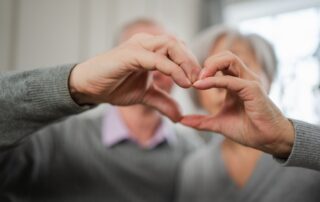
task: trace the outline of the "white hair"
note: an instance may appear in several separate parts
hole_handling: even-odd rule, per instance
[[[242,38],[247,41],[252,48],[256,58],[261,65],[268,78],[270,83],[272,82],[276,74],[277,70],[277,61],[275,53],[273,47],[267,40],[260,36],[256,34],[249,34],[247,35],[243,34],[238,30],[234,28],[226,26],[215,26],[206,30],[199,34],[196,38],[191,45],[193,51],[200,63],[202,64],[208,56],[209,52],[213,46],[216,42],[221,36],[226,35],[229,41],[235,38]]]
[[[221,25],[212,27],[200,33],[195,39],[191,45],[193,52],[202,65],[206,59],[209,55],[209,53],[217,41],[221,36],[226,35],[227,39],[226,43],[232,43],[235,38],[238,38],[246,40],[252,48],[253,51],[257,60],[262,67],[270,83],[271,84],[276,75],[277,69],[277,61],[275,53],[273,47],[267,40],[260,36],[256,34],[243,34],[238,30],[234,28],[226,26]],[[199,110],[201,109],[197,94],[193,89],[189,91],[190,94],[196,109]]]

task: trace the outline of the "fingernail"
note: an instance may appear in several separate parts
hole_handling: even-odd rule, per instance
[[[200,80],[196,81],[194,84],[193,82],[193,86],[197,86],[201,84],[202,82],[202,80]]]
[[[191,78],[192,80],[191,79],[192,83],[193,83],[197,81],[199,77],[200,71],[198,68],[194,68],[192,72]]]

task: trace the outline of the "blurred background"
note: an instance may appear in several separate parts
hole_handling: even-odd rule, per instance
[[[222,23],[236,26],[245,33],[257,33],[265,37],[274,45],[279,61],[279,72],[271,92],[271,97],[287,116],[300,119],[314,123],[320,123],[320,36],[320,0],[183,0],[0,0],[0,71],[25,70],[40,67],[46,67],[64,63],[80,62],[87,58],[109,49],[113,46],[117,32],[124,24],[137,18],[146,17],[157,20],[163,24],[174,34],[191,44],[193,39],[200,32],[208,27]],[[186,113],[191,112],[190,102],[184,92],[176,89],[174,94],[182,105]]]

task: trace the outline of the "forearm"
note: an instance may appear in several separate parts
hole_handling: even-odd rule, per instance
[[[320,171],[320,127],[314,125],[299,121],[295,120],[291,120],[293,124],[295,131],[295,135],[293,147],[289,156],[284,159],[276,158],[279,162],[285,166],[294,166],[308,168]]]
[[[0,131],[0,148],[12,146],[26,136],[51,123],[64,117],[84,111],[86,107],[81,107],[74,102],[70,95],[68,84],[70,72],[75,65],[64,65],[59,67],[35,70],[18,73],[5,74],[0,76]]]

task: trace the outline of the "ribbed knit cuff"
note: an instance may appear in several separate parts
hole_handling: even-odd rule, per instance
[[[79,113],[84,111],[90,108],[90,106],[79,106],[72,98],[69,91],[69,78],[71,71],[76,64],[70,64],[68,65],[64,65],[52,68],[44,69],[39,70],[35,75],[34,73],[34,79],[30,79],[30,82],[27,82],[27,90],[29,95],[31,95],[27,97],[32,98],[32,102],[36,104],[36,110],[44,110],[44,113],[55,114],[57,117],[66,116]]]
[[[48,125],[49,124],[67,117],[84,111],[90,108],[88,105],[83,107],[74,102],[70,95],[68,86],[70,73],[75,65],[71,65],[65,65],[52,68],[45,68],[28,71],[8,73],[4,75],[0,81],[1,90],[0,93],[0,148],[5,148],[13,146],[27,136]]]
[[[318,170],[320,170],[320,127],[300,121],[296,120],[290,119],[295,129],[295,139],[292,151],[290,155],[287,159],[283,159],[275,158],[278,162],[284,166],[294,166],[308,168]]]

